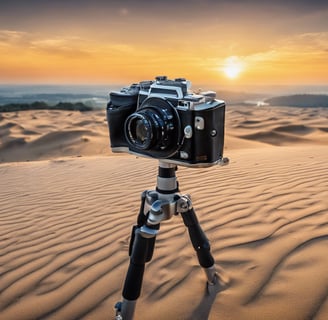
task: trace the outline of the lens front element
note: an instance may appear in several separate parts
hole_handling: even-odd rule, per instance
[[[168,102],[159,98],[148,98],[136,112],[127,117],[125,124],[125,135],[131,151],[139,152],[154,157],[168,157],[175,153],[179,145],[179,133],[180,123],[178,114],[174,107]]]
[[[134,146],[143,150],[147,150],[151,146],[153,138],[152,125],[145,115],[134,113],[129,117],[129,121],[127,123],[128,139],[130,143],[134,145]]]

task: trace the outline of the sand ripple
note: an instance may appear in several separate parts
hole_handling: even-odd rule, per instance
[[[324,320],[328,315],[328,260],[327,256],[328,234],[327,212],[328,204],[328,155],[326,149],[319,146],[271,147],[230,151],[231,163],[225,168],[197,169],[179,168],[178,175],[182,192],[190,193],[199,219],[210,241],[216,262],[230,278],[228,286],[212,298],[205,294],[205,279],[188,238],[188,234],[179,216],[161,224],[153,260],[147,265],[142,295],[138,302],[136,319],[311,319]],[[128,263],[127,251],[131,228],[137,215],[141,190],[154,188],[157,169],[157,162],[129,156],[101,158],[85,158],[0,165],[1,189],[0,236],[0,319],[107,319],[112,317],[114,303],[120,299],[121,289]]]

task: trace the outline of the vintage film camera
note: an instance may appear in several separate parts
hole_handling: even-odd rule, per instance
[[[225,106],[224,101],[215,99],[216,95],[214,91],[202,92],[198,94],[190,92],[190,82],[182,78],[170,80],[165,76],[161,76],[152,81],[142,81],[117,91],[110,92],[110,100],[107,106],[107,116],[112,152],[125,152],[139,156],[155,158],[165,162],[192,167],[207,167],[223,162]]]

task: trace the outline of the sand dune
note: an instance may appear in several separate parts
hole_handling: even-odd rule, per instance
[[[328,318],[328,222],[328,121],[328,112],[320,109],[310,110],[287,108],[230,108],[227,113],[226,155],[230,157],[229,166],[204,169],[179,168],[177,173],[182,193],[190,193],[200,222],[211,242],[212,252],[221,275],[228,282],[225,287],[213,289],[209,296],[205,291],[205,277],[198,263],[181,218],[177,216],[163,223],[157,239],[153,260],[147,264],[142,293],[137,305],[136,319],[309,319],[323,320]],[[120,299],[122,286],[128,264],[128,249],[130,230],[136,219],[140,202],[140,193],[155,186],[158,162],[126,155],[111,156],[109,151],[105,151],[107,130],[103,113],[74,113],[41,111],[37,113],[2,114],[0,118],[1,147],[0,152],[2,161],[22,161],[0,163],[1,206],[0,216],[0,319],[113,319],[113,306]],[[47,160],[26,162],[20,156]]]
[[[43,111],[27,111],[11,113],[4,113],[1,121],[0,119],[0,161],[4,162],[11,161],[15,161],[40,160],[65,156],[107,155],[111,154],[108,146],[108,131],[104,111],[85,112],[57,111],[41,110]]]
[[[227,140],[231,136],[248,140],[261,142],[267,144],[275,145],[294,146],[297,144],[312,144],[327,145],[328,140],[326,134],[328,127],[328,113],[327,109],[321,108],[315,108],[311,109],[286,107],[283,108],[271,107],[245,108],[245,110],[237,107],[229,110],[227,114],[228,121],[227,126]],[[246,143],[245,147],[250,147]]]
[[[113,155],[108,148],[108,132],[105,111],[82,112],[43,110],[41,111],[27,111],[8,113],[2,113],[0,120],[0,162],[42,160],[66,156],[74,157],[78,156]],[[294,146],[298,144],[321,145],[327,145],[328,119],[328,110],[323,108],[312,108],[254,107],[229,107],[227,111],[226,128],[226,150],[245,148],[263,147],[263,145]]]

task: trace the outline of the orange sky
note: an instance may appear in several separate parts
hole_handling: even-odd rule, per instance
[[[94,83],[133,82],[145,79],[151,79],[156,75],[165,74],[171,77],[181,76],[191,79],[193,82],[237,86],[266,84],[264,85],[302,84],[323,85],[328,84],[328,5],[323,1],[278,1],[274,4],[265,4],[258,0],[234,1],[207,0],[173,1],[113,1],[59,0],[54,4],[39,0],[30,0],[28,5],[23,1],[9,2],[3,1],[0,5],[0,83]],[[232,80],[226,73],[227,64],[235,64],[239,66]]]

